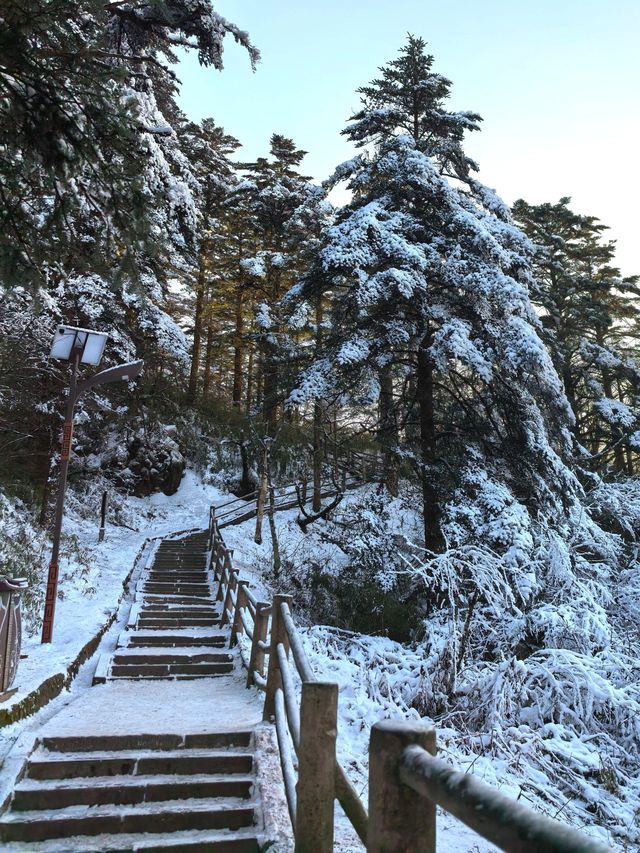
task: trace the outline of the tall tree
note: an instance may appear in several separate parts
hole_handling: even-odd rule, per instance
[[[531,244],[513,224],[506,204],[473,177],[475,166],[461,148],[465,131],[478,129],[479,116],[469,112],[451,113],[444,107],[452,84],[432,69],[433,57],[426,53],[424,40],[410,36],[399,56],[381,70],[381,77],[359,90],[364,104],[343,133],[365,151],[337,169],[332,182],[347,180],[353,196],[326,235],[313,268],[296,293],[313,305],[320,293],[333,293],[331,328],[320,357],[306,370],[292,399],[298,401],[348,394],[352,406],[380,403],[384,416],[377,432],[392,453],[395,438],[393,385],[409,379],[416,396],[408,416],[418,422],[419,438],[413,453],[423,488],[425,546],[436,551],[442,543],[439,519],[442,504],[460,482],[461,471],[472,458],[507,481],[528,500],[554,504],[571,477],[559,458],[571,448],[568,430],[571,414],[556,373],[540,338],[541,326],[529,298]]]
[[[596,217],[580,215],[570,209],[570,198],[564,197],[554,204],[531,205],[520,199],[514,204],[514,214],[524,230],[537,245],[535,260],[536,289],[535,298],[542,310],[546,341],[576,417],[575,431],[578,441],[588,449],[596,466],[604,468],[611,463],[617,472],[632,471],[632,456],[638,443],[640,370],[635,359],[638,336],[637,300],[640,295],[637,277],[623,277],[614,265],[615,241],[605,239],[607,228]]]
[[[263,381],[263,409],[268,431],[273,436],[280,417],[287,390],[291,387],[295,347],[279,303],[293,283],[307,271],[317,246],[320,235],[331,213],[331,207],[326,200],[324,190],[296,171],[306,152],[299,150],[291,139],[274,133],[270,141],[270,158],[259,158],[255,163],[244,165],[253,187],[250,203],[255,241],[260,251],[244,260],[243,267],[256,292],[256,328],[254,336],[260,352]]]

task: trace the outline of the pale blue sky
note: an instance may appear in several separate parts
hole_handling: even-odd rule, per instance
[[[575,210],[599,216],[618,243],[618,262],[625,274],[640,273],[640,173],[638,167],[638,142],[640,135],[640,0],[454,0],[296,0],[217,0],[216,10],[248,31],[263,55],[255,75],[243,50],[228,40],[223,73],[198,67],[196,56],[185,58],[176,70],[183,83],[181,107],[194,121],[210,115],[244,143],[239,156],[249,159],[267,152],[271,132],[284,133],[309,152],[302,168],[319,181],[328,176],[336,165],[354,154],[352,147],[339,135],[350,113],[359,105],[355,90],[376,75],[377,68],[395,56],[409,31],[426,39],[435,58],[435,70],[453,80],[451,108],[477,110],[485,119],[482,132],[468,137],[467,150],[481,165],[480,177],[511,203],[520,196],[535,204],[570,194]]]

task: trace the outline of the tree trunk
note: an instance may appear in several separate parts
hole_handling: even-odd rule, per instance
[[[193,344],[190,374],[187,395],[187,401],[192,404],[196,399],[200,361],[202,329],[202,317],[204,305],[205,277],[204,247],[201,247],[200,254],[199,269],[196,290],[196,303],[194,321]]]
[[[429,350],[433,340],[432,332],[428,330],[421,340],[418,350],[417,379],[417,399],[420,415],[421,474],[423,497],[423,509],[425,544],[426,548],[433,551],[439,550],[443,544],[439,521],[439,508],[437,490],[435,483],[436,437],[434,407],[433,364]]]
[[[211,382],[213,350],[213,325],[210,319],[207,326],[207,333],[205,355],[205,361],[203,377],[203,398],[208,398],[211,387]]]
[[[395,498],[398,494],[398,464],[396,452],[398,444],[398,432],[393,397],[393,381],[391,365],[388,364],[378,370],[378,375],[380,386],[379,413],[379,427],[378,432],[379,442],[382,448],[385,484],[390,494]]]
[[[246,395],[246,414],[248,418],[251,414],[253,383],[254,352],[253,344],[249,343],[249,350],[247,372]]]
[[[262,544],[262,528],[268,483],[269,451],[265,449],[263,455],[262,469],[261,474],[259,490],[257,500],[256,528],[254,540],[256,544]]]
[[[244,325],[244,293],[242,284],[239,284],[236,296],[235,317],[234,356],[234,367],[233,382],[232,403],[234,407],[240,407],[242,399],[243,379],[244,343],[243,339]]]
[[[617,472],[623,473],[626,467],[625,463],[624,450],[622,443],[623,434],[620,428],[615,426],[611,426],[611,439],[614,444],[614,467]],[[603,389],[607,398],[614,399],[613,384],[610,372],[607,367],[602,367],[601,370]],[[599,346],[605,348],[606,344],[604,335],[601,331],[597,331],[596,336],[596,340]]]
[[[240,496],[247,495],[254,491],[255,484],[251,477],[250,470],[248,448],[243,434],[241,434],[239,444],[239,450],[241,459],[242,473],[240,484]]]
[[[263,409],[265,414],[268,434],[273,437],[277,428],[278,416],[278,403],[277,399],[278,385],[278,372],[274,359],[274,355],[271,351],[271,347],[266,341],[263,345]]]
[[[323,457],[322,427],[323,423],[323,405],[317,400],[314,404],[313,417],[313,491],[312,506],[313,512],[319,512],[321,505],[322,473]],[[315,317],[316,327],[316,358],[321,353],[322,345],[322,335],[323,311],[322,296],[319,296],[316,305]]]
[[[270,481],[270,476],[268,488],[269,494],[269,502],[268,517],[270,533],[272,545],[273,567],[274,580],[278,581],[281,567],[281,561],[279,543],[277,535],[277,530],[275,522],[275,513],[274,509],[275,503],[275,493],[274,488]]]
[[[313,487],[312,508],[314,512],[319,512],[321,505],[322,474],[323,460],[323,444],[322,440],[323,406],[318,402],[314,403],[313,418]]]

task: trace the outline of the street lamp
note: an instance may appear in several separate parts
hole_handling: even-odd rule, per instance
[[[98,366],[102,357],[108,334],[85,329],[62,325],[57,328],[49,355],[53,358],[68,362],[71,366],[71,373],[67,406],[63,430],[51,559],[49,567],[41,642],[50,643],[52,639],[55,608],[57,597],[60,541],[68,468],[72,443],[74,406],[79,396],[90,388],[117,380],[132,380],[140,374],[143,366],[142,360],[116,366],[102,371],[77,384],[77,372],[80,362]]]

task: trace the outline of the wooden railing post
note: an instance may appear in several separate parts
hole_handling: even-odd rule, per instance
[[[218,558],[222,557],[220,568],[220,578],[215,601],[223,601],[225,596],[223,592],[225,572],[229,575],[229,581],[231,576],[231,556],[233,552],[227,549],[220,542],[220,548],[218,552]]]
[[[237,633],[244,633],[244,625],[242,620],[241,609],[247,605],[246,585],[248,582],[244,580],[237,580],[237,594],[233,622],[232,620],[231,635],[229,645],[231,647],[237,643]]]
[[[334,830],[334,804],[335,794],[338,685],[334,683],[314,682],[303,682],[300,715],[300,744],[298,752],[299,765],[297,793],[295,853],[332,853]]]
[[[399,781],[399,770],[402,753],[407,746],[416,744],[435,755],[436,751],[436,741],[435,730],[419,724],[395,720],[385,720],[375,724],[371,730],[369,752],[369,817],[367,853],[436,853],[436,806]]]
[[[276,689],[282,686],[280,668],[276,649],[278,643],[282,643],[287,654],[289,650],[289,642],[287,633],[281,615],[280,606],[284,601],[291,607],[293,598],[289,595],[275,595],[273,600],[271,626],[271,637],[268,672],[263,716],[263,720],[269,720],[275,715],[275,695]]]
[[[260,676],[263,676],[265,651],[260,644],[266,641],[270,608],[269,602],[257,602],[254,622],[253,635],[247,679],[247,687],[252,686],[255,682],[253,673],[257,671]]]
[[[222,612],[220,622],[220,626],[225,626],[230,620],[233,624],[233,619],[229,620],[228,611],[232,608],[233,602],[233,592],[237,590],[238,584],[238,571],[230,567],[228,569],[229,581],[224,599]]]

